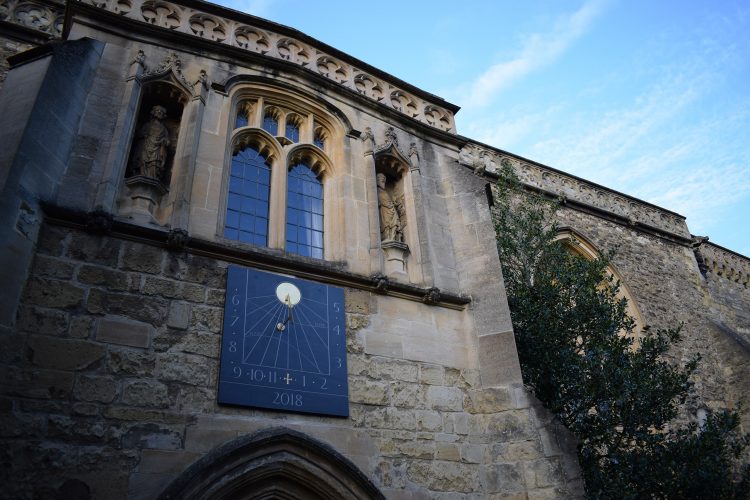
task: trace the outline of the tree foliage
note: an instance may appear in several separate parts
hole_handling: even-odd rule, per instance
[[[523,189],[510,168],[504,168],[498,184],[495,217],[497,239],[524,381],[532,392],[579,439],[578,454],[588,498],[747,498],[750,494],[750,467],[739,462],[749,438],[738,434],[739,419],[735,411],[709,412],[703,425],[676,423],[691,388],[690,378],[700,358],[696,356],[681,367],[667,361],[670,346],[680,341],[680,325],[668,330],[643,331],[638,342],[634,341],[635,320],[628,315],[627,301],[619,292],[620,282],[607,270],[612,253],[593,259],[582,258],[556,239],[559,230],[554,220],[556,205],[541,195]]]

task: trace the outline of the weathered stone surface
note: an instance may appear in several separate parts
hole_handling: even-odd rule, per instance
[[[370,292],[348,288],[345,291],[345,308],[346,312],[351,313],[366,315],[370,313],[370,305],[371,297]]]
[[[418,376],[418,366],[414,363],[406,361],[392,359],[375,356],[372,361],[375,371],[372,376],[386,380],[396,380],[408,382],[417,382]]]
[[[28,341],[28,346],[31,352],[31,359],[34,364],[41,367],[65,370],[78,370],[86,368],[103,358],[106,353],[105,349],[102,345],[86,341],[35,335],[31,335]]]
[[[222,328],[223,310],[215,307],[201,306],[196,305],[191,307],[191,315],[190,326],[193,328],[207,330],[214,333],[220,333]]]
[[[222,289],[208,289],[206,296],[206,304],[210,306],[214,306],[223,307],[225,303],[225,291]]]
[[[82,304],[84,295],[84,290],[67,282],[38,277],[31,277],[28,282],[24,294],[25,303],[45,307],[63,309],[74,309],[78,307]]]
[[[168,388],[166,385],[154,380],[143,379],[126,382],[123,387],[123,392],[121,400],[123,404],[134,406],[138,406],[158,408],[166,408],[170,406],[171,400]]]
[[[147,324],[131,321],[124,318],[110,317],[105,318],[98,318],[95,337],[97,341],[114,344],[145,348],[149,346],[153,330],[153,327]]]
[[[70,372],[51,370],[28,369],[24,370],[14,367],[0,369],[0,382],[3,386],[3,394],[34,398],[57,399],[67,398],[71,394],[74,383],[74,374]]]
[[[369,381],[361,378],[352,378],[349,382],[349,393],[350,401],[357,403],[361,403],[371,405],[388,405],[388,384],[384,382]]]
[[[420,484],[427,485],[428,489],[439,491],[462,492],[467,493],[475,491],[479,488],[479,474],[476,468],[455,462],[443,461],[416,461],[409,464],[407,468],[407,474],[409,479]]]
[[[435,385],[444,385],[444,367],[439,365],[432,365],[420,364],[419,379],[420,383]]]
[[[71,318],[68,330],[68,337],[84,339],[90,337],[94,323],[94,318],[87,315],[79,315]]]
[[[123,250],[122,264],[121,268],[127,270],[155,274],[161,271],[164,252],[161,249],[147,245],[136,243],[125,243]]]
[[[174,347],[175,349],[186,353],[197,354],[208,357],[218,359],[220,350],[221,336],[209,333],[198,332],[194,334],[186,334]]]
[[[414,412],[409,410],[401,410],[388,407],[383,408],[376,408],[366,413],[365,420],[366,425],[373,428],[388,429],[416,430],[416,422]]]
[[[91,403],[82,403],[74,403],[71,407],[72,412],[74,415],[78,415],[90,417],[97,416],[100,414],[100,409],[98,405]]]
[[[416,384],[401,382],[391,382],[392,394],[392,405],[396,407],[413,408],[420,407],[424,407],[426,403],[426,395],[425,397],[426,390],[424,386]]]
[[[367,327],[369,323],[369,316],[347,313],[346,316],[346,327],[348,332],[356,332],[356,331]]]
[[[526,489],[525,487],[522,466],[517,463],[507,463],[503,464],[498,464],[490,466],[481,467],[480,479],[484,490],[490,493],[497,493],[510,494],[522,492]]]
[[[467,412],[472,413],[493,413],[505,411],[514,408],[510,391],[505,388],[488,388],[486,389],[468,391],[464,399],[464,407]]]
[[[482,423],[488,433],[494,435],[498,440],[506,442],[527,440],[534,439],[534,434],[528,414],[521,410],[516,411],[507,411],[499,414],[483,415],[477,416],[477,421]]]
[[[183,302],[171,301],[167,318],[167,326],[180,330],[184,330],[188,328],[191,316],[191,306],[187,303]]]
[[[157,355],[156,362],[156,373],[159,378],[166,381],[173,381],[180,382],[192,385],[208,385],[211,379],[211,370],[215,368],[216,364],[209,363],[205,357],[191,354],[162,353]]]
[[[117,375],[138,376],[151,375],[155,368],[155,354],[139,349],[117,348],[111,347],[109,350],[107,364],[110,372]]]
[[[63,252],[69,233],[65,228],[48,224],[43,224],[37,241],[37,249],[39,253],[54,256],[61,256]]]
[[[186,415],[153,409],[145,409],[126,406],[107,406],[104,412],[104,417],[119,420],[139,422],[153,422],[171,424],[169,423],[181,424],[185,423],[188,419]]]
[[[106,292],[96,289],[90,289],[87,304],[87,310],[94,314],[109,314],[132,318],[132,319],[149,323],[156,326],[160,326],[164,321],[167,311],[167,301],[159,298],[145,298],[135,295],[122,294]]]
[[[443,428],[443,420],[440,412],[427,410],[416,410],[415,414],[417,429],[419,431],[438,432],[442,432]]]
[[[183,432],[181,427],[174,427],[148,423],[131,426],[122,437],[122,443],[124,448],[147,449],[172,450],[177,450],[182,448],[183,440]]]
[[[457,411],[461,411],[463,408],[463,402],[464,396],[461,390],[453,387],[433,386],[428,386],[426,392],[426,403],[428,407],[436,410]]]
[[[78,272],[77,277],[79,282],[91,285],[102,286],[108,289],[116,291],[132,291],[137,288],[137,277],[123,272],[110,269],[105,267],[89,265],[82,265]]]
[[[558,460],[544,458],[538,460],[530,461],[524,463],[524,473],[526,485],[529,487],[543,488],[552,486],[561,482],[562,478],[562,472],[561,465]]]
[[[147,295],[157,295],[162,297],[189,301],[192,302],[203,303],[205,296],[205,288],[199,284],[188,283],[152,276],[146,276],[143,285],[142,292]]]
[[[19,311],[17,325],[18,329],[26,332],[57,336],[64,335],[68,327],[69,315],[65,312],[53,309],[46,309],[35,307],[22,307]]]
[[[436,445],[436,453],[435,458],[439,460],[452,461],[461,461],[461,456],[458,444],[453,443],[437,442]]]
[[[91,264],[95,264],[116,267],[119,256],[121,243],[118,239],[89,235],[85,233],[72,232],[70,241],[67,246],[66,256],[70,258]]]
[[[164,275],[177,280],[182,280],[202,284],[214,288],[224,288],[226,280],[226,267],[215,260],[194,255],[180,256],[169,254],[167,260],[164,271]]]
[[[36,255],[31,271],[35,275],[57,279],[70,279],[73,275],[75,266],[71,262],[39,254]]]
[[[90,402],[110,403],[118,396],[118,386],[117,382],[114,378],[96,375],[81,375],[77,377],[75,386],[74,395],[78,400]]]
[[[458,369],[446,367],[444,375],[445,377],[445,385],[463,389],[470,388],[477,388],[481,385],[480,380],[479,371],[471,369]]]

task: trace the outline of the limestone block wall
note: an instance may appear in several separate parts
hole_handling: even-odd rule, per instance
[[[267,427],[283,426],[316,438],[346,456],[389,498],[469,498],[528,494],[528,498],[566,497],[581,494],[575,463],[563,457],[557,438],[539,431],[547,422],[519,387],[485,387],[469,356],[455,355],[456,344],[470,345],[468,324],[472,321],[469,311],[455,311],[412,303],[404,310],[398,305],[405,300],[353,289],[346,289],[350,417],[343,419],[220,406],[215,402],[224,295],[226,262],[109,236],[96,236],[74,228],[46,224],[40,233],[36,255],[19,309],[15,330],[1,337],[0,419],[3,495],[17,499],[66,492],[66,480],[78,480],[91,490],[92,498],[153,498],[192,463],[224,443]],[[396,326],[410,309],[425,336],[412,340],[413,325]],[[387,332],[401,337],[402,351],[382,349]]]
[[[704,278],[700,273],[693,250],[689,245],[653,235],[569,208],[562,208],[558,213],[560,223],[582,234],[601,250],[616,249],[613,265],[620,274],[638,305],[646,324],[656,328],[670,328],[682,324],[684,340],[677,345],[673,353],[676,361],[685,362],[695,353],[700,353],[702,358],[694,378],[696,390],[703,402],[691,401],[693,417],[703,404],[709,407],[733,406],[750,395],[750,352],[717,322],[719,311],[723,311],[724,321],[737,331],[747,331],[749,322],[746,316],[748,301],[747,289],[741,284],[720,278],[710,273]],[[745,406],[742,421],[745,429],[750,428],[750,414]]]

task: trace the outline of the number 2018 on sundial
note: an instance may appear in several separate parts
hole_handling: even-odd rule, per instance
[[[219,403],[336,416],[348,416],[348,396],[344,302],[343,289],[337,287],[297,278],[231,265],[228,272],[219,379]]]

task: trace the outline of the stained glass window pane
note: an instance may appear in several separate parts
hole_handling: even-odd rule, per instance
[[[236,120],[235,127],[236,128],[244,127],[248,125],[248,118],[246,110],[240,110],[237,114]]]
[[[275,117],[271,115],[265,115],[263,123],[263,129],[270,133],[272,135],[276,136],[278,132],[278,123]]]
[[[289,252],[321,259],[323,258],[323,187],[321,182],[306,163],[300,163],[290,168],[288,175],[286,242],[286,250]]]
[[[293,123],[287,123],[286,126],[285,135],[288,139],[294,143],[299,142],[299,127]]]
[[[270,187],[270,167],[265,157],[252,147],[248,147],[236,153],[233,157],[230,172],[228,200],[225,222],[224,237],[252,244],[267,245],[268,229],[268,198]]]

